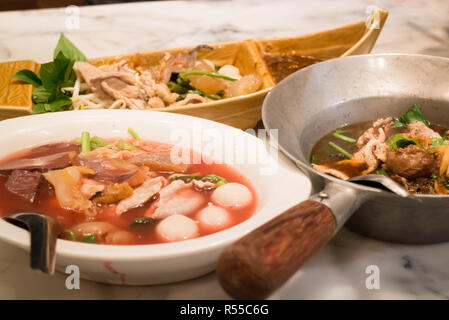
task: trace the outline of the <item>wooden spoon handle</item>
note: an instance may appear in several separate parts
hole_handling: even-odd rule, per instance
[[[325,205],[317,201],[306,200],[284,212],[272,220],[258,228],[225,249],[218,260],[217,273],[219,281],[226,292],[232,297],[238,299],[263,299],[267,297],[293,275],[304,262],[332,238],[336,226],[334,217],[330,209]]]

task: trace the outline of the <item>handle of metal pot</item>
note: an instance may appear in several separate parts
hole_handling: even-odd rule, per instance
[[[226,292],[232,297],[238,299],[263,299],[267,297],[289,279],[305,261],[329,241],[337,230],[362,203],[364,197],[355,189],[342,187],[342,185],[330,182],[323,191],[317,194],[287,210],[272,220],[256,229],[225,249],[219,259],[217,267],[217,275],[220,283]]]

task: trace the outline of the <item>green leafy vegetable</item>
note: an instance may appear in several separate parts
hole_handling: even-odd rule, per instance
[[[440,183],[447,189],[449,189],[449,180],[446,180]]]
[[[394,127],[397,128],[403,128],[407,127],[407,125],[415,121],[419,121],[424,123],[427,127],[430,125],[429,123],[424,117],[420,108],[415,104],[398,120],[394,120]]]
[[[157,220],[155,219],[144,217],[140,217],[142,218],[138,218],[131,222],[130,227],[143,226],[153,226],[157,224]]]
[[[448,136],[444,136],[440,138],[433,137],[435,138],[432,138],[432,144],[430,145],[434,146],[438,146],[445,145],[444,141],[449,140],[449,137]]]
[[[97,243],[97,239],[95,235],[87,235],[82,237],[82,242],[91,243]]]
[[[184,79],[182,80],[187,81],[189,76],[194,75],[203,75],[216,78],[219,78],[230,81],[237,81],[237,79],[226,76],[216,73],[209,72],[205,71],[192,70],[190,71],[186,71],[179,74],[179,78]]]
[[[396,150],[400,148],[404,148],[412,144],[420,146],[419,145],[419,144],[416,140],[409,138],[404,137],[402,134],[395,134],[394,136],[390,137],[387,141],[387,142],[392,148]]]
[[[73,66],[76,61],[87,61],[86,57],[66,38],[62,32],[53,54],[53,61],[42,64],[38,76],[32,71],[27,69],[21,70],[11,77],[16,78],[31,84],[36,88],[32,93],[32,97],[34,104],[33,113],[55,112],[64,110],[68,106],[72,105],[72,100],[61,92],[61,87],[69,87],[74,85],[77,76],[73,70]]]
[[[89,132],[82,132],[81,139],[81,152],[87,152],[91,151],[90,139],[90,135]]]
[[[389,175],[385,169],[383,168],[381,168],[377,170],[376,173],[376,174],[381,175],[389,176]]]
[[[345,157],[349,159],[353,156],[352,155],[344,149],[339,146],[331,141],[329,143],[330,147],[331,146],[336,150],[339,152]]]
[[[226,184],[227,182],[225,178],[212,174],[210,174],[205,176],[200,180],[205,181],[212,181],[216,183],[222,182],[222,183]]]
[[[135,146],[123,140],[121,140],[117,143],[117,147],[122,150],[133,151],[133,150],[137,150],[139,149]]]
[[[217,72],[221,69],[222,66],[216,65],[214,68],[216,73]]]
[[[313,156],[312,154],[311,163],[316,164],[320,164],[320,160],[318,155],[316,154],[314,154]]]
[[[175,180],[181,180],[187,183],[191,182],[193,180],[201,180],[202,178],[201,176],[195,175],[179,175],[181,176],[176,176],[172,178],[173,182]]]
[[[38,87],[42,85],[42,82],[38,75],[36,75],[33,71],[26,69],[24,69],[19,71],[11,77],[13,78],[21,80],[34,86],[34,87]]]
[[[356,139],[349,137],[348,137],[337,132],[334,132],[333,135],[334,137],[348,142],[355,143],[356,141]]]

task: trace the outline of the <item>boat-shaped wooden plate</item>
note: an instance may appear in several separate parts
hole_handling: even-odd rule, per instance
[[[254,73],[258,73],[264,80],[260,90],[252,94],[203,103],[183,106],[172,106],[151,110],[180,113],[212,120],[243,129],[254,127],[261,118],[261,106],[264,98],[271,88],[287,74],[276,69],[280,66],[285,72],[286,64],[291,63],[287,68],[291,72],[304,66],[317,62],[342,56],[370,53],[379,35],[388,16],[388,12],[382,8],[372,14],[370,19],[333,29],[315,33],[286,38],[262,39],[256,39],[234,42],[211,44],[214,50],[201,50],[197,57],[209,59],[217,65],[232,64],[239,68],[242,75]],[[32,114],[32,86],[16,80],[11,80],[11,76],[18,71],[25,68],[38,72],[40,65],[32,60],[23,60],[0,63],[0,120]],[[91,63],[97,66],[114,63],[126,59],[135,66],[144,65],[156,65],[166,52],[174,53],[190,51],[193,47],[178,48],[89,59]],[[301,61],[290,61],[287,57],[298,57]]]

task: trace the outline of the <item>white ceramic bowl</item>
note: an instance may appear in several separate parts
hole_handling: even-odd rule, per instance
[[[173,243],[161,244],[122,246],[89,244],[61,240],[57,242],[56,269],[65,272],[67,265],[78,265],[82,278],[107,283],[133,285],[160,284],[190,279],[207,273],[214,270],[219,255],[226,246],[293,205],[307,198],[311,190],[310,182],[303,174],[280,154],[277,169],[271,174],[263,174],[260,169],[269,167],[268,163],[276,167],[276,154],[261,153],[257,164],[239,163],[230,165],[248,178],[258,194],[258,205],[256,213],[249,219],[238,225],[218,233],[190,240]],[[29,116],[7,120],[0,122],[0,158],[21,149],[50,142],[72,139],[79,136],[82,131],[88,131],[93,135],[104,137],[129,137],[127,130],[129,126],[137,131],[142,139],[189,146],[198,151],[198,147],[225,146],[229,151],[243,141],[247,143],[246,151],[260,144],[260,140],[249,134],[222,124],[202,119],[175,114],[158,112],[121,110],[101,110],[99,111],[77,111]],[[29,233],[0,219],[0,239],[29,251]],[[225,134],[233,139],[234,143],[220,138]],[[198,137],[203,141],[202,145],[195,141]]]

